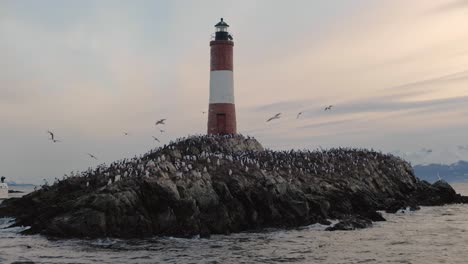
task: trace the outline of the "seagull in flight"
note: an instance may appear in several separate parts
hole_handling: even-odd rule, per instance
[[[304,112],[300,112],[298,113],[296,118],[299,119],[299,118],[302,114]]]
[[[160,141],[160,140],[154,136],[152,136],[154,140],[158,141],[159,143]]]
[[[281,114],[282,113],[277,113],[277,114],[270,118],[265,122],[267,122],[271,121],[275,119],[279,119]]]
[[[51,140],[54,140],[54,133],[50,131],[47,131],[47,133],[51,136]]]
[[[167,119],[162,119],[158,120],[155,124],[156,126],[160,124],[164,125],[165,124],[165,120]]]
[[[324,111],[326,111],[331,110],[333,106],[334,105],[330,105],[326,107],[325,106]]]
[[[160,133],[164,133],[166,131],[161,129],[160,128]]]
[[[89,153],[87,153],[87,155],[96,160],[97,160],[99,159],[95,156]]]
[[[124,135],[127,136],[130,134],[127,132],[123,132]]]
[[[50,135],[51,138],[49,139],[55,143],[60,142],[62,141],[55,139],[55,136],[53,132],[49,131],[46,132]]]

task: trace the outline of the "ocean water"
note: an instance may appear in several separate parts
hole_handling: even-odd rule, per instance
[[[450,205],[439,207],[423,207],[420,211],[394,214],[384,214],[388,221],[378,223],[372,228],[354,231],[337,231],[333,232],[323,231],[324,226],[316,225],[290,230],[271,230],[263,232],[213,236],[209,239],[183,239],[166,237],[141,240],[100,239],[94,240],[50,240],[38,235],[32,236],[17,235],[23,228],[4,229],[13,219],[0,218],[0,263],[212,263],[395,263],[468,263],[468,205]],[[460,193],[468,195],[468,184],[453,184],[454,188]]]

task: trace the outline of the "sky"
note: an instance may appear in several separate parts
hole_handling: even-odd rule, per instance
[[[208,108],[209,74],[209,42],[214,32],[214,26],[222,16],[230,26],[234,41],[234,77],[238,132],[255,137],[266,147],[277,150],[343,147],[360,147],[371,148],[400,155],[414,164],[434,162],[449,163],[468,157],[468,0],[387,0],[281,1],[259,0],[225,1],[217,0],[195,1],[45,1],[3,0],[0,4],[0,173],[12,181],[38,183],[104,163],[141,154],[177,138],[206,132],[207,118],[202,112]],[[61,142],[55,144],[48,139],[47,130],[53,131]],[[161,118],[167,118],[162,134],[154,123]],[[268,118],[280,112],[283,118],[266,123]],[[326,105],[334,105],[332,111],[322,111]],[[86,153],[94,154],[99,160],[91,159]],[[154,141],[152,136],[158,137],[162,143]]]

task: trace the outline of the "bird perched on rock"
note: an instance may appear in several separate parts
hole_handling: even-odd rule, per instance
[[[281,113],[277,113],[277,114],[265,121],[268,122],[269,122],[275,119],[279,119],[281,115]]]

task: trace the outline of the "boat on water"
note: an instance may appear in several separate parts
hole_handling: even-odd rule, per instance
[[[0,199],[6,199],[8,198],[8,194],[9,188],[7,184],[8,183],[0,183]]]

